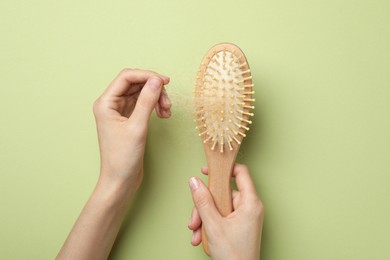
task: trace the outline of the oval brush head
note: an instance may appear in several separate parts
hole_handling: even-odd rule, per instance
[[[240,145],[242,140],[245,136],[245,131],[249,130],[248,124],[251,124],[250,117],[254,115],[250,111],[255,108],[251,103],[255,101],[251,74],[249,65],[243,53],[238,46],[228,43],[223,43],[215,46],[210,49],[204,58],[197,75],[195,86],[195,111],[197,127],[199,131],[204,143],[209,143],[212,150],[217,149],[222,153],[227,149],[231,150],[238,145]]]
[[[251,103],[255,101],[251,74],[247,60],[240,48],[233,44],[227,43],[223,43],[215,46],[210,49],[205,56],[202,62],[196,78],[195,101],[195,111],[197,128],[203,141],[208,167],[209,189],[213,197],[216,207],[222,216],[226,216],[232,212],[231,172],[241,143],[246,134],[244,133],[249,129],[248,125],[252,123],[250,118],[254,114],[250,111],[255,108]],[[204,227],[202,230],[202,243],[207,254],[209,254],[206,234]]]

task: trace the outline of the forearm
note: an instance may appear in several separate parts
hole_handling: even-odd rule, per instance
[[[128,188],[124,183],[115,183],[108,181],[99,180],[96,187],[81,213],[59,254],[56,259],[107,259],[123,220],[133,191]]]

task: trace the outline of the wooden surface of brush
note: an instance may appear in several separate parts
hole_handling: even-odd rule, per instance
[[[252,123],[250,119],[253,115],[252,111],[255,107],[251,104],[255,101],[253,97],[254,92],[253,88],[252,77],[247,59],[239,47],[230,43],[221,43],[211,48],[204,57],[196,78],[195,89],[195,112],[197,127],[199,134],[203,141],[208,167],[208,177],[209,181],[208,186],[217,208],[222,216],[226,216],[233,211],[232,202],[231,176],[236,157],[243,139],[246,135],[245,132],[249,129],[248,125]],[[202,231],[202,240],[205,251],[209,255],[207,240],[204,228]]]

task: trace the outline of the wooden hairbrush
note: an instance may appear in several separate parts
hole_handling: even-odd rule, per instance
[[[222,216],[226,216],[233,211],[232,203],[231,178],[233,166],[242,141],[245,136],[245,132],[249,129],[248,124],[251,124],[250,117],[254,108],[252,104],[255,101],[251,74],[249,65],[244,54],[238,46],[230,43],[222,43],[216,45],[209,50],[204,57],[196,78],[195,89],[195,112],[197,128],[203,141],[208,167],[209,189],[212,195],[217,208]],[[202,233],[202,239],[205,252],[209,253],[205,231],[203,228]]]

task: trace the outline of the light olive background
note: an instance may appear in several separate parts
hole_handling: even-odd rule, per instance
[[[203,55],[214,44],[225,41],[237,43],[246,54],[252,68],[256,90],[256,105],[254,123],[240,151],[238,161],[247,164],[266,208],[261,258],[265,260],[390,259],[390,190],[390,2],[385,0],[271,1],[180,1],[176,0],[152,1],[37,1],[1,0],[0,8],[0,259],[53,259],[57,253],[94,186],[99,173],[99,158],[92,104],[117,73],[124,67],[152,69],[172,77],[168,90],[174,104],[172,120],[160,120],[153,116],[147,148],[144,183],[131,207],[110,259],[208,259],[201,248],[192,248],[187,223],[192,207],[187,181],[191,175],[200,175],[199,168],[205,164],[203,149],[192,122],[191,107],[194,77]]]

